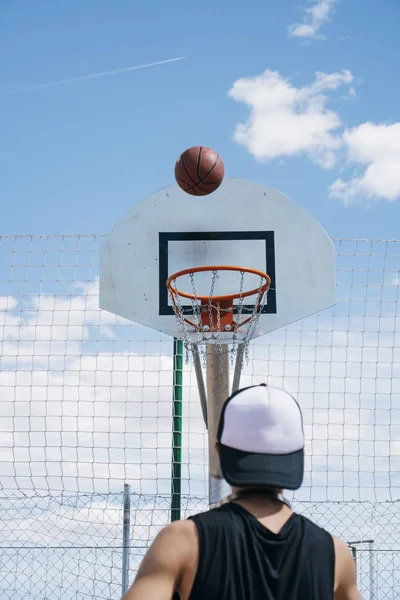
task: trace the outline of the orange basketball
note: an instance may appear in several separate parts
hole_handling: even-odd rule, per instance
[[[213,192],[219,187],[223,180],[224,174],[224,165],[222,160],[218,154],[213,150],[203,146],[196,146],[188,149],[182,153],[175,165],[175,177],[178,184],[184,191],[192,195],[202,196],[207,195]]]

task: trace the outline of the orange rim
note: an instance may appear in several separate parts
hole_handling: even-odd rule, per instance
[[[264,293],[269,289],[271,281],[270,277],[265,273],[259,270],[245,267],[233,266],[205,266],[182,270],[171,275],[167,280],[166,285],[172,295],[177,295],[191,300],[208,301],[210,300],[210,296],[204,295],[196,295],[181,291],[172,284],[173,281],[185,275],[189,275],[192,273],[214,271],[234,271],[252,274],[259,276],[265,280],[265,284],[262,286],[246,292],[231,294],[216,296],[212,296],[212,300],[217,302],[224,301],[230,301],[255,295],[261,291]]]
[[[216,311],[215,302],[219,307],[223,306],[225,314],[221,319],[221,324],[223,328],[226,324],[229,328],[224,330],[228,331],[237,330],[244,325],[251,321],[252,317],[250,316],[240,323],[235,322],[233,318],[233,301],[258,294],[258,299],[255,305],[255,312],[258,312],[264,295],[269,289],[271,281],[270,277],[264,272],[254,269],[235,266],[210,266],[206,267],[198,267],[191,269],[182,270],[170,276],[166,283],[168,289],[171,295],[172,301],[176,310],[179,310],[175,298],[177,296],[200,302],[201,307],[206,306],[212,301],[213,305],[212,313]],[[219,271],[234,271],[256,275],[265,280],[263,285],[246,292],[216,296],[197,295],[184,292],[175,287],[172,282],[181,276],[188,275],[198,272]],[[201,329],[206,325],[211,326],[210,332],[218,331],[213,324],[209,314],[207,315],[201,314]],[[199,330],[199,323],[195,323],[181,314],[182,320],[194,328]]]

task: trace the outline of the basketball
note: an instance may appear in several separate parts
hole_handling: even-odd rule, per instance
[[[202,196],[207,195],[213,192],[219,187],[223,180],[224,174],[224,163],[218,154],[213,150],[207,147],[201,146],[196,146],[188,149],[183,152],[177,161],[175,167],[175,177],[178,184],[184,191],[192,195]]]

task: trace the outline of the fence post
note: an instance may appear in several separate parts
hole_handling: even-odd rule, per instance
[[[370,593],[369,600],[375,600],[375,546],[374,544],[375,540],[359,540],[355,541],[347,542],[352,551],[354,559],[356,560],[357,551],[356,548],[357,544],[368,544],[369,549],[368,553],[369,571],[369,591]]]
[[[369,541],[369,549],[370,547],[369,556],[370,579],[370,600],[375,600],[375,553],[374,540],[370,540],[372,541]]]
[[[129,582],[129,565],[130,543],[130,520],[131,498],[131,489],[129,484],[124,484],[123,503],[123,535],[122,558],[122,598],[128,590]]]

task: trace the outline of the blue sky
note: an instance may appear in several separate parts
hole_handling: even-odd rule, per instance
[[[398,59],[398,24],[400,9],[396,0],[362,0],[341,0],[255,1],[219,0],[134,3],[127,0],[72,0],[60,2],[5,1],[0,5],[0,200],[2,208],[0,234],[106,233],[131,205],[150,193],[173,182],[173,166],[178,155],[186,147],[199,144],[211,146],[223,156],[227,175],[260,181],[287,194],[310,211],[321,222],[331,236],[397,238],[400,219],[400,153]],[[34,86],[185,56],[184,60],[147,68],[31,90]]]

